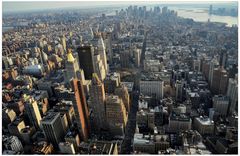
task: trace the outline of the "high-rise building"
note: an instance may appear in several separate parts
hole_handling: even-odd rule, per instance
[[[209,68],[209,72],[208,81],[211,88],[213,81],[214,83],[213,79],[213,75],[215,75],[214,72],[214,71],[219,65],[219,64],[216,58],[215,58],[211,60]]]
[[[229,80],[227,92],[227,96],[229,97],[230,103],[229,111],[230,115],[234,113],[235,111],[236,113],[237,108],[236,110],[238,103],[238,83],[236,79],[230,78]]]
[[[65,68],[64,75],[65,83],[66,83],[70,84],[69,83],[72,78],[77,78],[79,75],[80,71],[77,59],[73,57],[71,50],[69,50],[67,55],[67,59],[65,63]]]
[[[105,68],[103,64],[103,62],[101,58],[100,54],[95,54],[94,57],[94,71],[98,76],[101,80],[102,82],[104,80],[106,76],[106,72]]]
[[[212,99],[213,103],[213,107],[217,113],[218,112],[221,116],[226,116],[228,111],[229,103],[229,98],[225,96],[219,95],[215,95]]]
[[[106,72],[108,72],[107,58],[106,55],[105,47],[102,37],[100,36],[98,40],[98,54],[99,54],[104,66]]]
[[[215,68],[213,71],[212,81],[211,86],[211,90],[213,94],[223,94],[223,96],[226,92],[228,83],[228,74],[226,70],[220,67],[219,68]]]
[[[112,64],[113,63],[113,59],[112,44],[112,33],[111,32],[107,32],[106,37],[107,38],[106,41],[106,50],[108,57],[109,63]]]
[[[110,73],[107,75],[105,81],[104,79],[104,84],[105,92],[108,93],[114,93],[115,89],[115,88],[119,86],[121,81],[120,80],[120,74],[116,72],[112,73]]]
[[[37,129],[41,128],[40,127],[41,116],[38,105],[36,101],[34,99],[30,98],[27,102],[25,106],[25,109],[32,125]]]
[[[176,101],[182,101],[183,97],[183,86],[182,81],[177,80],[175,86],[176,84]]]
[[[81,140],[87,141],[89,134],[90,129],[89,118],[89,114],[88,107],[86,102],[85,95],[82,82],[76,79],[71,80],[72,86],[74,92],[74,96],[72,93],[71,96],[73,103],[73,105],[75,113],[77,124],[79,132],[80,132]]]
[[[44,133],[48,141],[52,143],[55,147],[58,147],[58,144],[63,140],[64,136],[64,132],[61,120],[60,113],[54,112],[50,112],[52,113],[48,113],[41,121],[41,124],[43,128]]]
[[[106,129],[106,120],[105,103],[105,92],[103,83],[100,81],[97,75],[97,74],[94,73],[92,78],[92,82],[90,86],[90,108],[91,108],[93,113],[93,117],[94,127],[96,127],[96,130]]]
[[[122,101],[122,99],[115,95],[111,95],[106,97],[106,116],[110,131],[113,135],[123,135],[126,126],[127,120],[127,115],[125,107]]]
[[[138,67],[136,68],[140,67],[140,56],[141,54],[140,49],[135,49],[134,52],[135,63],[135,67]]]
[[[128,68],[130,64],[130,56],[129,51],[124,51],[120,53],[120,59],[121,67],[124,68]]]
[[[94,50],[92,46],[91,45],[89,46],[82,46],[78,48],[77,49],[79,59],[80,67],[80,68],[84,70],[84,74],[86,79],[89,80],[92,78],[92,73],[94,73],[94,62],[93,64],[94,58]]]
[[[14,136],[6,137],[8,136],[3,136],[3,141],[2,139],[3,143],[3,144],[5,148],[5,149],[10,150],[17,152],[21,152],[23,151],[23,147],[21,141],[17,138],[19,137]]]
[[[120,86],[115,89],[115,95],[117,95],[122,99],[124,104],[127,111],[128,112],[130,112],[130,97],[129,96],[127,87],[125,85],[121,84]]]

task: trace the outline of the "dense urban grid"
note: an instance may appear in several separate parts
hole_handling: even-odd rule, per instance
[[[209,22],[199,22],[177,16],[177,12],[164,7],[154,6],[150,8],[146,6],[130,6],[126,8],[114,10],[110,13],[100,9],[83,11],[79,10],[50,11],[21,14],[11,14],[3,16],[3,25],[13,26],[13,29],[3,32],[2,41],[2,77],[3,81],[2,88],[2,145],[3,154],[237,154],[238,146],[238,26],[227,27],[225,23]]]

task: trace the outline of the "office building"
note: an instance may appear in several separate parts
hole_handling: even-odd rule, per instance
[[[227,96],[229,97],[230,102],[229,111],[230,115],[237,111],[238,99],[238,83],[236,79],[230,78],[229,80],[227,92]]]
[[[194,126],[197,131],[202,135],[207,135],[205,134],[212,135],[214,132],[214,121],[210,120],[210,118],[206,117],[199,116],[201,117],[196,117],[194,122]]]
[[[3,136],[2,141],[3,144],[6,150],[11,150],[17,152],[22,152],[23,150],[23,146],[21,142],[18,138],[19,137],[13,136],[8,136],[10,137],[6,136]]]
[[[163,97],[164,92],[163,91],[164,86],[164,82],[160,80],[140,80],[140,92],[145,95],[152,96],[158,99],[162,99]]]
[[[216,113],[217,111],[220,115],[225,116],[227,115],[229,104],[229,98],[225,96],[219,95],[215,95],[212,99],[213,103],[213,107]]]
[[[67,60],[65,62],[65,68],[64,75],[65,83],[69,84],[71,79],[74,78],[78,78],[78,76],[79,76],[77,72],[81,72],[80,71],[77,59],[73,57],[72,52],[69,48],[69,50],[67,54]],[[80,77],[79,78],[80,80]]]
[[[134,49],[134,53],[135,63],[135,67],[138,67],[136,68],[140,67],[140,59],[141,55],[140,57],[141,53],[140,49]]]
[[[106,97],[106,116],[110,131],[113,135],[124,135],[124,131],[126,126],[127,120],[127,115],[125,107],[122,101],[122,99],[115,95],[111,95]]]
[[[92,80],[92,82],[90,86],[90,106],[88,106],[92,109],[93,115],[93,119],[94,127],[96,127],[96,130],[100,131],[101,129],[105,129],[106,127],[106,120],[105,103],[105,92],[103,83],[100,81],[96,73],[93,73]]]
[[[98,40],[98,51],[97,49],[98,53],[99,55],[100,53],[100,59],[101,59],[106,72],[107,74],[108,70],[107,59],[105,47],[102,37],[100,36]]]
[[[127,87],[125,85],[121,84],[120,86],[115,89],[115,95],[118,95],[122,100],[124,104],[127,111],[128,112],[130,112],[130,97],[129,96]]]
[[[172,132],[178,132],[188,130],[190,130],[192,125],[192,121],[190,117],[184,114],[177,115],[173,113],[169,118],[169,131]]]
[[[106,93],[114,93],[114,92],[116,88],[117,87],[119,86],[121,81],[120,78],[120,74],[116,72],[108,74],[107,75],[107,76],[105,80],[104,81],[104,88]]]
[[[27,102],[25,106],[25,109],[28,115],[28,119],[29,118],[32,125],[37,129],[41,128],[40,127],[40,122],[42,118],[41,117],[40,110],[39,112],[39,107],[37,103],[38,102],[33,99],[31,97]]]
[[[50,112],[52,113],[48,113],[41,121],[41,124],[43,128],[44,133],[48,141],[51,143],[57,148],[59,143],[63,140],[64,136],[64,132],[61,120],[60,113],[54,112]]]
[[[87,107],[86,99],[84,91],[82,82],[76,79],[73,79],[71,82],[73,87],[74,93],[74,94],[71,93],[70,97],[72,98],[74,110],[75,111],[75,115],[79,132],[80,132],[81,140],[87,141],[90,129],[89,116],[88,105]]]
[[[87,80],[91,80],[92,79],[92,75],[94,72],[94,50],[92,46],[91,45],[89,46],[82,46],[78,48],[77,49],[79,60],[81,70],[82,69],[83,69],[85,77]]]

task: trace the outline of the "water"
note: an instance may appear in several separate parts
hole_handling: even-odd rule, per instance
[[[195,8],[193,9],[185,8],[181,9],[177,8],[170,8],[169,6],[169,9],[177,11],[178,15],[178,16],[186,18],[190,18],[194,20],[194,21],[203,22],[207,22],[208,20],[208,19],[212,22],[218,22],[225,23],[228,25],[226,26],[238,25],[238,17],[225,16],[211,15],[208,14],[208,10],[199,8],[200,9]]]

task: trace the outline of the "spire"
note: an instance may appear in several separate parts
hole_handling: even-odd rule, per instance
[[[74,58],[72,54],[72,50],[70,49],[68,49],[67,60],[69,62],[74,62],[75,59]]]

